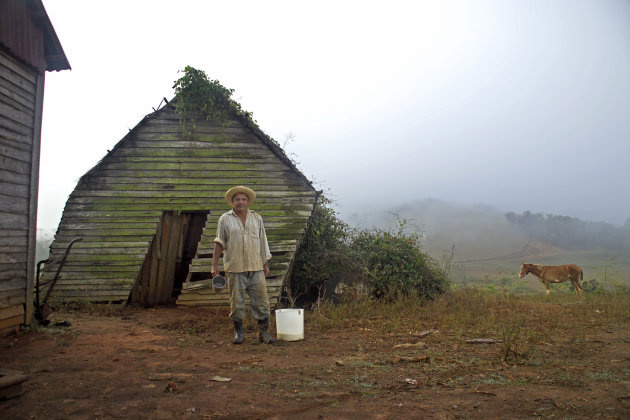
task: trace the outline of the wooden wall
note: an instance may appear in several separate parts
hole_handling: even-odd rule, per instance
[[[258,198],[251,208],[263,215],[273,255],[270,268],[274,277],[270,282],[270,295],[277,297],[290,260],[310,218],[318,194],[311,185],[288,161],[278,147],[236,119],[212,122],[198,120],[192,140],[182,138],[179,118],[170,104],[141,121],[98,165],[83,176],[68,200],[51,249],[51,256],[59,255],[73,238],[84,238],[74,246],[59,281],[52,293],[53,298],[66,300],[83,299],[94,301],[126,301],[138,279],[163,212],[209,211],[209,215],[191,271],[209,277],[208,260],[218,217],[229,208],[224,199],[225,190],[236,185],[245,185],[257,191]],[[195,299],[195,304],[219,304],[213,294],[211,299]],[[52,263],[44,275],[49,277],[57,267]],[[220,300],[225,304],[225,295]]]
[[[30,322],[32,311],[32,289],[37,203],[41,114],[43,95],[43,76],[25,67],[0,48],[0,330]]]

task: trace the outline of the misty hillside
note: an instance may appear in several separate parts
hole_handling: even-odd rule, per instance
[[[426,199],[405,204],[387,211],[378,211],[353,214],[346,218],[346,222],[355,227],[366,228],[374,227],[383,228],[396,228],[399,220],[406,220],[406,229],[412,229],[423,234],[425,248],[429,254],[437,258],[450,253],[454,245],[454,261],[487,258],[519,252],[528,244],[528,237],[507,220],[503,212],[488,206],[480,205],[466,206],[433,199]]]
[[[583,221],[573,217],[526,212],[521,214],[507,213],[485,205],[472,205],[468,206],[431,199],[426,199],[405,204],[386,211],[355,213],[346,218],[346,222],[355,227],[366,228],[374,227],[396,229],[400,219],[406,221],[406,229],[412,229],[423,234],[425,248],[429,254],[436,258],[449,254],[454,245],[454,261],[459,262],[501,257],[524,257],[557,253],[562,249],[575,250],[609,250],[626,251],[630,250],[630,223],[617,227],[608,223]]]

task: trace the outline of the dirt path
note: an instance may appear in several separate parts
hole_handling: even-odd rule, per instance
[[[82,313],[53,313],[52,321],[69,320],[73,326],[26,333],[2,339],[0,362],[1,367],[24,371],[29,377],[19,397],[0,402],[3,418],[11,419],[246,418],[308,419],[437,418],[630,418],[630,332],[627,327],[596,329],[582,341],[568,340],[541,344],[530,361],[508,365],[501,363],[502,346],[495,344],[472,345],[446,331],[439,330],[420,338],[411,334],[380,334],[379,319],[337,330],[310,329],[310,313],[306,313],[305,340],[271,346],[258,344],[253,326],[247,328],[245,345],[231,345],[231,329],[225,313],[214,309],[162,307],[148,310],[126,309],[112,317]],[[567,354],[573,362],[566,364]]]

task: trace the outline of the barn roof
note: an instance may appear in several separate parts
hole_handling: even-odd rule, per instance
[[[49,71],[58,71],[71,69],[70,65],[55,31],[41,0],[0,0],[0,43],[21,60],[37,68]],[[42,38],[38,39],[40,33]]]

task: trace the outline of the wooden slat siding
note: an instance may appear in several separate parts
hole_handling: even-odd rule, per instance
[[[256,190],[258,197],[252,208],[263,214],[272,249],[278,243],[283,250],[274,251],[276,279],[269,279],[269,290],[273,291],[272,300],[277,299],[286,270],[297,242],[305,230],[317,193],[299,172],[282,159],[256,134],[236,120],[229,122],[226,127],[205,121],[198,122],[193,141],[182,140],[179,116],[169,105],[142,121],[91,170],[82,177],[66,204],[60,225],[51,248],[51,256],[61,254],[69,241],[76,237],[83,238],[68,258],[59,291],[62,296],[88,296],[95,301],[111,298],[115,293],[99,293],[110,282],[110,291],[119,290],[112,286],[129,272],[129,282],[136,285],[119,291],[118,295],[152,303],[159,296],[143,296],[144,291],[152,292],[160,272],[158,263],[145,265],[150,243],[155,236],[157,226],[163,211],[210,211],[213,227],[221,214],[229,209],[224,200],[224,192],[233,185],[249,185]],[[115,244],[146,243],[144,254],[138,253],[135,245],[116,246]],[[99,267],[105,263],[113,269],[106,275]],[[201,248],[205,238],[211,242],[207,225],[201,241]],[[73,295],[69,287],[74,284],[83,291]],[[90,289],[89,278],[95,278],[98,288]],[[45,268],[44,276],[50,276],[55,264]],[[159,250],[168,254],[177,253],[176,249]],[[162,289],[163,297],[170,292]]]
[[[30,172],[30,162],[24,162],[16,160],[16,159],[0,155],[0,168],[7,171],[13,172],[17,174],[28,175]]]
[[[20,288],[21,289],[16,289],[4,291],[0,291],[0,302],[3,302],[4,307],[10,306],[23,303],[24,299],[24,289]]]
[[[30,321],[32,300],[29,296],[31,268],[29,266],[30,246],[34,246],[34,217],[36,213],[32,205],[33,187],[37,188],[37,178],[33,178],[33,169],[39,166],[31,164],[34,158],[39,159],[39,155],[34,153],[34,146],[39,150],[39,113],[41,109],[41,95],[44,81],[0,50],[0,322],[4,327],[8,326],[12,327]]]

